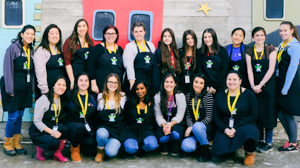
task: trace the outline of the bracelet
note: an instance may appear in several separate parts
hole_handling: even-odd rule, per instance
[[[251,85],[251,88],[255,87],[255,85]]]

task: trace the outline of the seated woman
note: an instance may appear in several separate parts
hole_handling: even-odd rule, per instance
[[[117,74],[112,73],[107,76],[104,85],[103,92],[98,95],[98,105],[97,110],[99,111],[98,116],[96,132],[96,136],[98,152],[95,158],[95,162],[102,162],[105,154],[110,157],[113,157],[118,154],[118,152],[121,146],[120,139],[121,130],[123,127],[123,111],[126,100],[125,93],[121,92],[121,83],[120,79]]]
[[[184,94],[179,92],[175,77],[172,73],[167,73],[162,80],[160,88],[160,92],[155,95],[154,100],[155,101],[154,108],[156,121],[159,127],[157,127],[156,132],[157,139],[159,140],[160,146],[160,153],[165,155],[168,154],[168,144],[171,139],[172,144],[170,144],[170,149],[172,149],[171,154],[173,156],[177,156],[179,153],[179,148],[180,142],[183,137],[185,128],[185,122],[183,119],[185,114],[186,108],[186,100]]]
[[[90,86],[89,75],[83,71],[78,73],[75,80],[74,88],[71,93],[71,100],[68,106],[67,117],[68,125],[70,132],[69,138],[72,145],[71,148],[71,158],[73,162],[81,162],[80,152],[80,148],[82,149],[86,149],[86,151],[92,151],[96,152],[95,148],[96,146],[95,133],[92,129],[92,122],[96,113],[96,107],[97,107],[95,99],[91,95],[88,90]]]
[[[214,121],[217,126],[218,130],[214,138],[212,150],[214,156],[226,154],[231,153],[236,151],[244,145],[245,154],[244,165],[250,166],[254,164],[254,159],[255,155],[254,152],[256,149],[256,143],[259,137],[259,133],[258,129],[256,125],[256,121],[258,116],[258,103],[256,98],[253,92],[247,89],[241,87],[242,80],[239,71],[231,70],[228,74],[226,83],[228,88],[224,91],[220,92],[216,97],[214,103],[214,109],[213,111]]]
[[[155,127],[154,106],[153,99],[151,96],[149,82],[147,78],[138,78],[133,86],[130,101],[127,101],[124,112],[124,120],[126,120],[126,126],[122,129],[121,136],[121,141],[124,141],[125,151],[130,154],[134,154],[139,150],[140,156],[145,156],[146,152],[155,150],[159,146],[155,135],[154,125]]]
[[[186,96],[187,105],[186,114],[187,129],[185,133],[185,138],[182,143],[181,148],[184,152],[190,153],[195,151],[200,142],[200,155],[199,162],[204,162],[208,161],[211,157],[209,150],[209,143],[208,139],[212,141],[213,134],[213,130],[211,125],[212,119],[213,102],[213,98],[212,94],[208,93],[204,75],[201,73],[197,73],[194,77],[192,81],[191,89],[191,93],[188,93]],[[192,131],[192,136],[191,134]]]
[[[62,162],[66,162],[69,160],[63,156],[61,152],[64,148],[69,132],[68,127],[64,123],[65,116],[65,112],[64,108],[69,102],[68,96],[66,92],[65,92],[67,87],[66,83],[66,79],[62,76],[58,76],[56,80],[54,78],[54,85],[49,88],[48,96],[43,95],[37,100],[35,104],[34,115],[34,121],[29,128],[29,134],[34,145],[36,145],[36,158],[41,161],[45,161],[44,152],[47,151],[55,151],[52,159]]]

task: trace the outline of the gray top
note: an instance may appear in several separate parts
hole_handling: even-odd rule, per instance
[[[184,94],[182,93],[177,93],[176,95],[175,93],[176,103],[175,101],[177,108],[177,112],[176,116],[171,119],[173,122],[173,120],[179,123],[183,120],[185,114],[186,108],[186,99]],[[167,123],[167,122],[163,117],[160,107],[160,98],[161,100],[160,92],[156,94],[154,98],[154,103],[155,101],[154,108],[155,116],[157,124],[161,127],[162,122],[163,123]]]
[[[33,122],[37,128],[40,132],[43,132],[46,127],[47,129],[47,127],[42,121],[44,114],[49,108],[50,102],[47,97],[48,96],[43,95],[36,101],[34,111],[34,122]],[[60,106],[59,105],[59,99],[55,99],[54,102],[56,107]],[[51,106],[51,110],[54,110],[54,108],[52,104]],[[52,129],[51,127],[50,129]]]
[[[125,50],[124,50],[122,58],[123,58],[123,63],[127,73],[128,80],[132,79],[135,80],[134,62],[134,60],[138,52],[137,47],[137,45],[134,40],[126,45]],[[147,41],[146,43],[147,43],[150,48],[151,52],[154,53],[155,51],[155,45],[154,47],[153,43]],[[149,50],[147,46],[145,46],[146,48],[146,52],[149,52]],[[142,52],[140,49],[139,47],[139,51]]]

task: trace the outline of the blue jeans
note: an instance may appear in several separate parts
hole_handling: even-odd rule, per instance
[[[273,128],[265,128],[265,139],[266,143],[272,143],[273,132]],[[264,141],[264,128],[259,128],[260,134],[260,138],[258,139],[262,141],[263,139]]]
[[[143,140],[143,145],[142,147],[146,152],[155,150],[158,146],[158,144],[157,140],[155,136],[152,135],[147,137]],[[139,148],[138,142],[134,139],[127,139],[124,143],[125,151],[130,154],[133,154],[137,152]]]
[[[161,144],[168,143],[170,138],[171,138],[171,141],[178,142],[180,141],[180,134],[179,133],[175,131],[171,131],[171,134],[167,135],[164,136],[160,138],[159,143]]]
[[[5,136],[8,138],[10,138],[14,136],[14,134],[19,134],[21,133],[22,119],[24,113],[24,109],[19,109],[19,110],[11,112],[8,112],[8,119],[6,125],[5,132]]]
[[[113,157],[117,155],[120,147],[121,147],[121,145],[120,141],[114,138],[109,138],[109,132],[104,128],[99,128],[96,133],[96,139],[98,147],[99,148],[104,148],[105,152],[108,157]]]
[[[208,140],[207,139],[206,127],[204,123],[200,122],[197,122],[193,125],[192,129],[192,133],[193,131],[194,136],[189,137],[183,140],[181,147],[183,151],[187,152],[185,153],[190,153],[196,150],[197,146],[197,139],[200,144],[201,145],[205,145],[209,144]]]

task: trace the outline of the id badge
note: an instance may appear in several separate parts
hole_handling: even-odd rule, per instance
[[[27,73],[27,83],[31,82],[30,81],[30,75],[31,74]]]
[[[185,75],[185,83],[190,83],[190,76],[189,75]]]
[[[53,126],[53,131],[58,131],[58,126],[56,125],[57,126]]]
[[[276,77],[280,76],[279,75],[279,69],[276,69]]]
[[[85,123],[85,127],[87,131],[91,131],[91,129],[88,123]]]
[[[229,120],[229,127],[232,128],[233,128],[234,124],[234,120],[235,119],[231,118]]]

